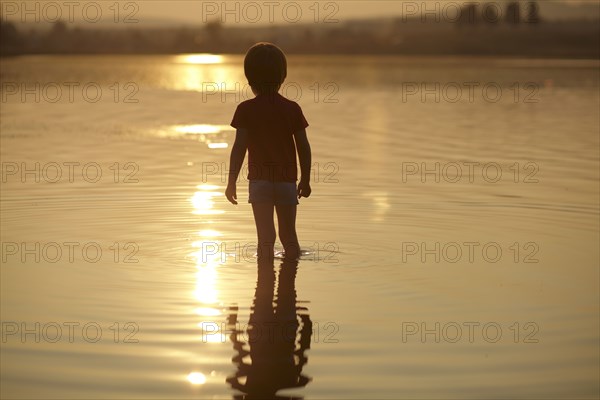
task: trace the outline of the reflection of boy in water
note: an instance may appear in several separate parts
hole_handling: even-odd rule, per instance
[[[245,342],[240,341],[236,331],[230,337],[238,354],[233,358],[238,368],[235,375],[226,380],[233,388],[248,394],[252,398],[276,397],[276,392],[282,389],[304,387],[311,379],[301,374],[302,368],[308,362],[304,352],[309,349],[312,332],[312,324],[308,315],[296,313],[303,308],[296,308],[295,278],[298,265],[297,261],[284,261],[281,265],[277,292],[277,296],[274,300],[274,290],[276,277],[273,264],[258,264],[258,277],[253,310],[250,316],[248,327],[248,341],[249,351],[243,348]],[[251,364],[245,363],[242,358],[250,356]],[[237,315],[233,315],[229,322],[235,324]],[[299,334],[298,348],[296,348],[296,338]],[[245,383],[239,383],[242,377],[246,378]],[[299,316],[301,324],[297,321]]]

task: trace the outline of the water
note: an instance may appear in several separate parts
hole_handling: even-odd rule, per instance
[[[223,197],[228,154],[234,135],[228,124],[238,101],[246,98],[240,57],[135,56],[83,57],[34,56],[2,60],[1,154],[3,166],[1,201],[2,225],[1,309],[3,326],[1,396],[10,398],[230,398],[238,394],[227,380],[253,373],[251,381],[266,373],[275,387],[295,378],[300,388],[278,391],[279,396],[319,398],[597,398],[599,393],[599,186],[599,66],[596,61],[371,57],[289,57],[287,96],[299,101],[310,124],[308,132],[313,150],[313,195],[299,206],[298,233],[305,252],[297,267],[274,262],[279,275],[258,271],[255,259],[255,232],[244,179],[238,185],[239,206],[233,207]],[[291,325],[295,342],[262,339],[243,345],[256,336],[248,326],[277,321]],[[223,82],[231,93],[222,96],[215,91]],[[22,83],[33,89],[22,101]],[[103,96],[93,103],[98,86]],[[72,100],[66,82],[73,82]],[[21,175],[23,166],[35,171]]]

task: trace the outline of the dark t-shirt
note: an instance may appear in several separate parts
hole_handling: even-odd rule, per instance
[[[239,104],[230,125],[236,129],[243,128],[247,129],[248,157],[248,180],[258,180],[296,182],[297,178],[296,152],[293,134],[307,127],[308,123],[305,118],[300,107],[296,102],[289,100],[278,94],[263,94]]]

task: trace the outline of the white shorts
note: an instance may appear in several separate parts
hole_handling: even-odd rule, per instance
[[[297,190],[295,182],[274,182],[263,180],[250,180],[249,185],[249,203],[268,203],[276,205],[295,205],[299,204],[297,196]]]

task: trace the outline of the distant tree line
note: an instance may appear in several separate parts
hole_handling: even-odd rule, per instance
[[[491,3],[483,4],[480,8],[479,4],[466,4],[461,9],[457,21],[457,25],[471,25],[481,23],[492,24],[490,25],[498,24],[503,22],[510,25],[517,25],[522,23],[535,24],[540,23],[539,7],[536,1],[531,1],[526,4],[526,13],[522,15],[521,3],[514,1],[506,4],[504,15],[499,15],[497,3]]]
[[[496,8],[467,3],[461,10],[458,18],[451,22],[422,21],[419,17],[411,19],[395,18],[350,21],[344,24],[279,26],[226,26],[215,20],[200,27],[159,28],[95,29],[70,26],[59,20],[46,30],[32,29],[20,31],[12,22],[0,21],[0,55],[39,54],[123,54],[242,53],[256,41],[271,41],[284,47],[288,53],[317,54],[395,54],[418,55],[469,55],[598,58],[600,54],[600,24],[599,20],[560,22],[541,21],[537,1],[528,2],[523,9],[518,2],[512,1],[499,16]]]

